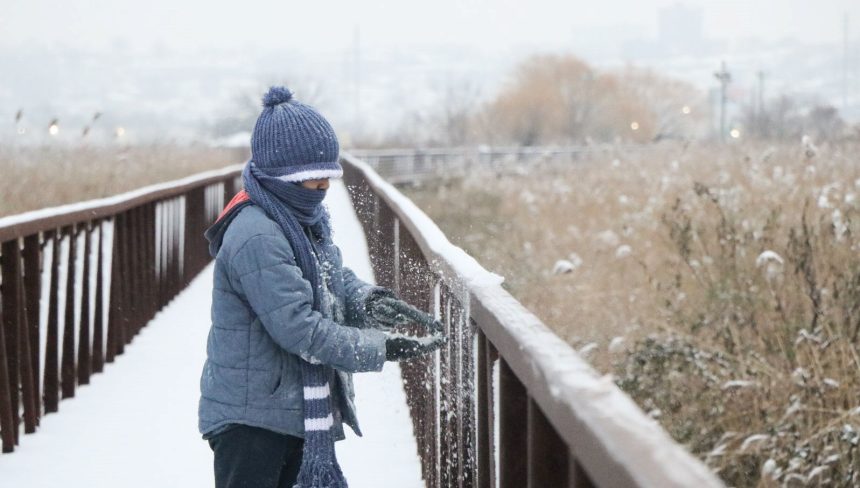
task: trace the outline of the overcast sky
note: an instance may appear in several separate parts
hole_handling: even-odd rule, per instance
[[[358,131],[397,129],[414,113],[431,110],[444,98],[447,86],[463,81],[474,83],[483,99],[491,98],[516,63],[533,52],[565,50],[605,70],[631,62],[655,68],[663,74],[687,81],[705,91],[714,88],[713,70],[724,60],[729,64],[739,99],[745,99],[759,69],[767,73],[769,96],[786,93],[813,96],[840,106],[845,117],[860,121],[860,27],[860,0],[600,0],[587,2],[572,0],[376,0],[235,1],[201,0],[0,0],[0,126],[22,107],[27,107],[27,121],[40,127],[57,116],[74,127],[85,125],[96,109],[129,128],[129,133],[164,132],[165,124],[174,124],[168,133],[177,135],[179,124],[190,134],[237,110],[232,101],[243,93],[254,98],[270,83],[287,83],[305,99],[318,92],[318,104],[343,128]],[[666,32],[675,33],[656,43],[660,9],[678,5],[673,11],[701,10],[704,41],[697,29],[684,29],[696,15],[680,15]],[[843,21],[847,13],[853,42],[847,62],[843,62]],[[756,38],[773,44],[740,42]],[[17,133],[0,127],[0,136]]]
[[[256,47],[293,48],[305,51],[342,49],[352,44],[356,25],[360,26],[362,47],[420,44],[457,43],[488,49],[526,44],[555,47],[574,42],[578,31],[625,26],[646,34],[654,33],[658,8],[680,2],[669,0],[606,0],[585,2],[565,0],[436,0],[432,1],[386,0],[373,1],[335,0],[217,2],[212,0],[153,0],[143,1],[93,0],[2,0],[0,11],[0,44],[5,47],[21,47],[34,43],[83,47],[108,48],[118,43],[144,49],[159,45],[173,49],[209,47]],[[706,34],[710,37],[729,39],[756,37],[771,41],[791,37],[806,41],[840,42],[843,14],[850,13],[855,32],[860,32],[860,0],[699,0],[679,3],[703,8]]]

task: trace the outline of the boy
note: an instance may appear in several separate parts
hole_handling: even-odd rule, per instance
[[[263,99],[263,109],[255,125],[251,143],[252,155],[243,172],[244,190],[235,196],[206,234],[215,263],[211,327],[201,381],[198,428],[213,450],[216,487],[347,487],[334,455],[333,442],[344,438],[342,422],[361,435],[355,412],[351,372],[380,371],[385,360],[399,361],[435,350],[445,341],[437,321],[396,298],[391,290],[360,281],[350,269],[342,267],[340,250],[332,243],[327,210],[322,204],[330,178],[342,177],[338,141],[330,124],[316,110],[293,99],[292,93],[284,87],[272,87]],[[432,329],[430,340],[386,335],[393,325],[417,321]]]

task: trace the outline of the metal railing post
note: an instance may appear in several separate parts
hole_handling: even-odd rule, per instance
[[[13,387],[9,379],[9,359],[6,344],[4,331],[0,329],[0,441],[2,441],[2,452],[6,453],[14,451],[16,425],[13,417],[12,398],[12,393]],[[5,324],[5,316],[9,312],[4,304],[0,311],[0,325]]]
[[[502,358],[499,365],[500,369],[499,374],[499,424],[499,479],[501,488],[527,487],[527,462],[528,458],[527,425],[524,421],[527,417],[528,394],[525,388],[510,368],[506,361]]]
[[[66,275],[65,310],[62,341],[61,374],[61,390],[62,398],[74,397],[76,376],[75,367],[74,332],[75,316],[76,254],[77,233],[75,225],[71,225],[64,228],[63,233],[68,239],[68,248],[66,266]]]
[[[5,359],[4,364],[6,372],[4,379],[4,388],[7,392],[8,405],[2,407],[10,411],[3,416],[9,416],[4,433],[6,433],[4,447],[9,443],[13,446],[18,444],[20,417],[19,412],[19,380],[20,376],[19,361],[19,320],[21,315],[19,295],[19,281],[18,276],[20,272],[19,238],[2,243],[2,262],[0,276],[2,283],[0,290],[0,298],[2,298],[3,316],[2,328],[0,334],[4,335],[4,351]]]
[[[78,339],[78,356],[77,380],[79,385],[88,384],[92,369],[90,345],[90,294],[91,284],[90,280],[91,270],[91,254],[92,250],[91,235],[92,229],[91,222],[83,223],[81,230],[84,234],[83,275],[82,284],[80,310],[79,332]]]
[[[98,237],[96,267],[96,287],[95,291],[93,331],[92,360],[92,372],[97,373],[103,371],[104,361],[104,297],[105,292],[104,285],[104,260],[103,256],[104,248],[104,223],[100,220],[95,222],[98,228]]]
[[[58,298],[59,288],[59,269],[62,235],[59,228],[46,233],[46,239],[50,239],[51,247],[51,277],[49,293],[48,317],[47,321],[43,392],[45,414],[58,411],[59,393],[59,356],[58,352],[59,332],[59,302]]]
[[[41,375],[39,346],[40,342],[40,308],[39,300],[41,292],[41,275],[42,271],[41,260],[41,246],[39,232],[24,237],[23,265],[24,269],[24,299],[30,345],[30,357],[33,380],[33,395],[35,407],[35,421],[36,425],[40,423],[42,399],[39,379]]]

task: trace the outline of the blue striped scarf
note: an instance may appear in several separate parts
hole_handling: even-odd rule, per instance
[[[289,241],[302,274],[311,284],[313,292],[313,310],[322,311],[322,281],[309,237],[302,230],[306,227],[312,229],[317,235],[330,236],[329,214],[322,204],[326,191],[305,188],[300,184],[284,181],[275,176],[267,174],[250,160],[243,171],[244,186],[252,201],[263,209],[267,215],[279,224]],[[303,403],[304,411],[305,433],[302,463],[295,488],[346,488],[348,485],[335,456],[334,441],[330,429],[333,423],[331,403],[331,390],[328,380],[330,368],[321,364],[312,364],[302,359],[301,364],[304,398]]]

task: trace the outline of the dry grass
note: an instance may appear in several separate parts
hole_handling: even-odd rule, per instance
[[[167,181],[207,170],[219,168],[242,161],[245,155],[233,149],[220,149],[198,146],[153,145],[126,147],[41,147],[23,148],[0,145],[0,216],[14,214],[30,210],[113,195],[158,182]]]
[[[572,167],[541,165],[523,169],[520,175],[473,174],[468,178],[406,191],[455,241],[490,269],[506,276],[506,287],[604,372],[615,374],[616,382],[675,437],[734,486],[857,486],[860,482],[860,236],[860,166],[855,143],[817,149],[797,146],[772,147],[760,145],[722,147],[665,143],[604,155]]]

